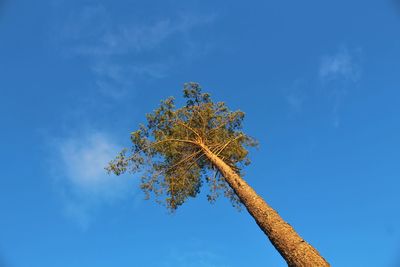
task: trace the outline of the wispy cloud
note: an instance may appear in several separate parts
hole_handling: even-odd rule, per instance
[[[339,51],[331,55],[326,55],[322,57],[321,62],[319,69],[319,75],[321,79],[328,82],[335,80],[342,80],[356,82],[360,78],[361,72],[361,68],[358,62],[357,54],[351,54],[346,47],[342,47]]]
[[[342,46],[336,53],[322,56],[319,68],[319,77],[322,83],[322,86],[325,90],[329,98],[331,98],[332,102],[333,123],[335,127],[339,127],[340,123],[340,117],[339,112],[341,104],[346,96],[353,88],[357,86],[361,78],[362,73],[361,60],[361,49],[350,50],[346,46]]]
[[[180,15],[176,18],[164,18],[148,24],[111,24],[110,26],[100,23],[97,30],[97,34],[91,34],[98,40],[94,43],[90,42],[85,42],[80,34],[86,33],[86,29],[82,28],[75,35],[77,43],[74,49],[77,53],[84,55],[105,56],[110,56],[121,55],[129,53],[137,54],[142,53],[156,49],[168,39],[176,35],[184,34],[197,27],[212,22],[214,16],[197,17]],[[98,7],[96,8],[89,8],[90,12],[84,12],[78,17],[78,21],[86,20],[86,24],[91,25],[99,20],[103,20],[107,15],[103,8]]]
[[[109,186],[114,186],[115,178],[105,175],[104,168],[109,160],[117,153],[117,146],[101,133],[94,133],[87,136],[76,138],[68,138],[60,143],[60,154],[62,162],[65,168],[67,177],[73,186],[84,191],[90,191],[96,193],[100,193],[104,192],[109,193],[113,188]]]
[[[285,99],[291,110],[297,113],[302,111],[304,107],[304,105],[307,99],[307,89],[309,86],[304,79],[297,79],[289,86],[284,90],[284,95]]]
[[[86,6],[79,10],[74,10],[58,29],[59,42],[66,54],[82,57],[88,60],[88,66],[94,75],[95,81],[101,92],[118,99],[125,95],[135,84],[137,80],[149,78],[154,79],[165,77],[174,66],[178,65],[189,58],[192,59],[208,50],[208,45],[203,43],[194,43],[191,33],[196,30],[212,23],[215,19],[215,15],[203,15],[182,13],[145,21],[128,21],[122,22],[115,19],[107,10],[105,6],[99,4]]]
[[[322,106],[327,107],[332,117],[334,127],[340,127],[340,112],[343,102],[348,94],[358,87],[362,76],[362,67],[361,63],[362,53],[362,49],[350,49],[346,46],[341,46],[333,53],[322,55],[319,63],[316,67],[317,73],[312,75],[295,79],[290,85],[283,89],[283,95],[288,106],[290,107],[289,111],[289,115],[298,114],[305,110],[308,106],[322,101],[327,104]]]
[[[108,135],[101,132],[96,131],[76,136],[70,137],[58,140],[55,144],[55,164],[56,168],[54,172],[58,192],[60,192],[63,200],[66,214],[84,228],[88,227],[92,219],[95,212],[103,205],[110,204],[127,196],[129,192],[133,192],[134,188],[131,178],[124,176],[119,177],[107,174],[104,168],[107,164],[116,154],[119,149],[118,145],[114,143]]]

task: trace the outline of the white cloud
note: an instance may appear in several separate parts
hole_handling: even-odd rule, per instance
[[[72,218],[84,228],[88,227],[93,218],[95,213],[104,205],[109,205],[128,196],[130,192],[135,193],[135,181],[132,177],[122,176],[108,175],[104,169],[109,161],[114,158],[119,150],[119,146],[115,144],[108,135],[100,132],[93,132],[77,136],[62,139],[56,142],[56,169],[55,173],[57,189],[61,194],[64,204],[66,215]]]
[[[64,140],[60,145],[60,151],[62,163],[65,168],[67,178],[74,186],[84,191],[91,191],[101,193],[101,191],[107,192],[113,189],[113,188],[117,182],[117,178],[105,174],[104,168],[117,152],[117,146],[110,141],[103,134],[95,133],[80,139],[72,138]]]
[[[357,61],[356,56],[350,53],[347,48],[343,47],[339,51],[332,55],[327,55],[323,56],[321,62],[319,70],[319,76],[324,80],[328,81],[338,79],[349,80],[354,82],[358,80],[361,74],[361,68]]]

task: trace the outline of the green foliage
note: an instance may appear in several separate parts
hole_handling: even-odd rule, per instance
[[[209,186],[208,200],[213,203],[222,191],[232,202],[236,206],[240,205],[240,201],[219,172],[211,163],[203,152],[202,146],[206,146],[240,174],[242,166],[249,164],[247,147],[256,145],[256,141],[242,132],[242,124],[245,114],[241,111],[230,111],[224,102],[213,103],[209,94],[201,92],[199,84],[191,82],[184,85],[183,95],[186,100],[186,105],[180,108],[176,108],[172,97],[162,101],[159,107],[147,116],[147,125],[141,125],[137,131],[131,133],[132,148],[122,150],[114,160],[109,163],[107,170],[117,175],[127,172],[137,172],[141,174],[141,187],[148,197],[153,194],[159,203],[165,203],[168,209],[174,211],[190,197],[195,197],[199,192],[203,182],[207,182]]]

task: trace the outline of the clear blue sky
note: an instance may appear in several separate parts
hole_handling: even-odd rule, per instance
[[[104,175],[103,167],[121,147],[129,145],[129,134],[161,100],[172,95],[180,98],[183,82],[196,81],[218,101],[226,101],[232,109],[241,109],[246,112],[245,130],[260,141],[260,149],[251,151],[252,164],[246,169],[246,179],[303,237],[317,248],[333,266],[393,267],[400,266],[400,33],[400,6],[393,1],[320,1],[187,1],[167,0],[130,1],[2,0],[0,4],[0,205],[0,267],[125,267],[132,266],[155,267],[200,267],[285,266],[284,262],[248,214],[237,212],[225,198],[210,206],[203,194],[184,205],[172,216],[152,201],[144,201],[134,176],[114,177]]]

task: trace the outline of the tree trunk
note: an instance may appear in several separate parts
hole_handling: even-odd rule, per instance
[[[202,144],[202,149],[207,157],[221,173],[227,182],[234,191],[261,229],[268,237],[274,246],[285,260],[289,266],[302,267],[309,267],[330,266],[328,262],[319,254],[317,250],[300,237],[292,227],[282,219],[278,213],[271,207],[229,166],[206,146]]]

